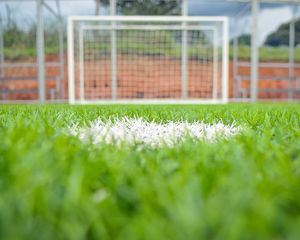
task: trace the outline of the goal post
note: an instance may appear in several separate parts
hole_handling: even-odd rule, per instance
[[[228,23],[228,17],[205,17],[125,16],[74,16],[68,18],[68,53],[69,103],[164,103],[228,103],[229,34]]]

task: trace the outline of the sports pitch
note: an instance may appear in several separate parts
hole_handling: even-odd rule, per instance
[[[229,104],[229,105],[169,106],[132,106],[128,105],[116,106],[79,106],[57,105],[45,106],[27,105],[0,105],[0,239],[191,239],[299,239],[300,228],[300,104]],[[140,119],[158,124],[173,122],[203,123],[211,126],[217,123],[242,129],[238,134],[224,138],[220,137],[212,141],[189,138],[177,145],[155,148],[123,143],[118,145],[102,142],[95,144],[85,141],[75,134],[70,134],[72,126],[83,128],[99,118],[103,122],[123,118]]]

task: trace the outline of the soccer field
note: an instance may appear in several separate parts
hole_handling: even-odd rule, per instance
[[[276,104],[228,104],[230,105],[156,106],[151,105],[139,106],[120,105],[112,106],[79,106],[57,105],[40,106],[34,105],[0,105],[0,239],[147,239],[151,240],[172,239],[299,239],[300,230],[300,105]],[[71,127],[84,128],[99,118],[104,122],[125,118],[142,120],[159,124],[184,121],[191,123],[198,122],[205,124],[221,123],[225,126],[240,128],[238,133],[227,138],[220,136],[213,140],[188,138],[182,142],[170,147],[165,146],[153,148],[124,142],[120,145],[82,141],[79,136],[70,133]]]

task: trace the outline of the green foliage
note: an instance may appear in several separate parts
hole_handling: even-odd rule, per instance
[[[276,32],[270,34],[267,38],[265,42],[265,45],[272,46],[289,46],[289,36],[290,26],[290,22],[283,24],[275,31]],[[300,19],[295,22],[295,46],[299,45],[300,43]]]
[[[181,0],[118,0],[116,1],[117,5],[117,10],[123,15],[179,15],[180,12]],[[95,0],[96,6],[96,8],[100,6],[109,6],[110,1],[108,0]],[[97,9],[96,12],[98,13]]]
[[[36,25],[32,24],[25,29],[17,25],[16,22],[11,21],[8,25],[4,27],[3,31],[4,41],[4,51],[5,59],[10,60],[17,60],[29,58],[36,56]],[[55,21],[48,21],[45,27],[45,50],[46,54],[58,54],[59,48],[58,33],[56,23]]]
[[[181,0],[137,0],[139,1],[133,0],[118,0],[117,3],[118,8],[120,12],[124,15],[179,15],[180,12]]]
[[[129,30],[127,31],[121,31],[117,32],[117,52],[120,54],[132,55],[153,56],[177,57],[181,57],[182,52],[181,49],[182,37],[178,32],[170,31],[143,31]],[[208,51],[212,52],[213,49],[209,41],[203,32],[199,31],[196,31],[190,35],[188,54],[189,57],[197,57],[201,58],[203,54],[204,57],[208,55]],[[93,38],[97,33],[90,37],[92,40],[94,48],[93,47],[92,51],[87,43],[88,48],[84,52],[94,59],[100,59],[110,53],[111,48],[109,35],[102,35],[100,40],[96,43],[94,43]],[[197,34],[197,37],[194,36]]]
[[[106,6],[110,4],[110,0],[95,0],[97,3],[97,1],[101,3],[101,4]]]
[[[37,56],[37,52],[35,47],[30,48],[26,48],[17,47],[13,48],[5,48],[4,51],[5,58],[6,60],[15,61],[22,61],[20,60],[26,61],[29,59],[31,59]],[[49,46],[45,48],[45,52],[47,56],[51,55],[58,54],[59,49],[57,45],[55,46]]]
[[[175,45],[176,43],[174,34],[170,31],[145,31],[141,32],[137,31],[126,31],[125,35],[127,35],[124,37],[127,37],[129,43],[133,42],[134,43],[140,42],[144,43],[148,45],[169,46]]]
[[[285,62],[289,61],[289,48],[285,47],[261,47],[259,50],[259,55],[260,61],[272,61],[276,62],[277,61],[282,62],[286,61]],[[242,45],[238,47],[238,55],[240,60],[247,60],[247,61],[251,59],[251,48],[248,46],[242,46]],[[295,48],[295,61],[299,62],[300,60],[300,48]],[[233,59],[233,48],[231,45],[230,52],[230,59]]]
[[[25,31],[20,28],[17,24],[13,22],[6,27],[3,32],[4,38],[4,44],[5,48],[13,48],[17,47],[22,48],[29,48],[35,46],[35,42],[36,26],[32,25],[28,31]]]
[[[238,41],[239,45],[244,46],[250,46],[251,44],[251,35],[249,34],[243,34],[239,36],[238,37]],[[233,44],[233,40],[232,39],[231,44]]]
[[[300,219],[300,111],[299,105],[243,105],[197,106],[26,106],[0,106],[0,239],[157,239],[298,239]],[[95,146],[81,143],[78,138],[68,135],[68,127],[74,123],[82,125],[99,117],[105,120],[116,116],[136,116],[155,121],[182,120],[192,121],[201,120],[208,122],[222,121],[227,124],[234,123],[244,127],[244,131],[241,135],[229,140],[221,140],[213,144],[202,142],[189,142],[174,149],[140,150],[127,146],[119,148],[107,145]]]
[[[267,47],[261,47],[260,50],[260,61],[289,61],[289,49],[284,47],[279,48]],[[24,48],[16,47],[14,48],[5,48],[4,51],[6,58],[17,61],[21,59],[25,60],[32,57],[36,57],[36,48]],[[125,53],[131,50],[137,51],[140,49],[145,49],[145,44],[136,44],[129,46],[119,41],[118,44],[118,48],[120,52]],[[239,46],[239,60],[250,60],[251,52],[249,46]],[[180,51],[175,48],[173,49],[165,49],[164,54],[168,54],[170,56],[180,56]],[[46,54],[58,54],[58,47],[57,45],[53,47],[46,47]],[[205,51],[205,49],[200,47],[196,52],[196,48],[191,47],[190,50],[189,56],[193,56],[193,54],[200,55],[201,51]],[[98,51],[108,52],[109,44],[100,44],[97,48]],[[295,48],[295,60],[299,62],[300,60],[300,48]],[[233,59],[233,49],[231,46],[230,51],[230,59]],[[94,52],[90,54],[95,54],[98,52],[94,51]],[[208,54],[204,52],[203,54]],[[153,52],[153,50],[150,51]]]
[[[121,32],[122,36],[121,35],[118,41],[118,51],[122,53],[129,54],[157,55],[170,56],[177,56],[180,52],[180,45],[176,41],[176,37],[172,31],[142,31],[144,32],[136,31],[127,31],[125,32]]]

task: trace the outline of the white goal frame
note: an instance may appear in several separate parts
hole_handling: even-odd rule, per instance
[[[164,16],[70,16],[68,19],[67,31],[68,43],[68,83],[69,103],[72,104],[203,104],[228,103],[229,62],[229,22],[228,17],[219,16],[215,17],[198,17]],[[179,30],[183,31],[182,40],[182,99],[135,99],[121,100],[117,98],[117,68],[116,70],[117,61],[116,30],[122,29],[120,26],[116,27],[115,22],[128,22],[132,23],[139,22],[154,23],[146,28],[158,30],[164,29],[171,30]],[[76,99],[75,92],[75,50],[74,27],[75,23],[81,21],[96,22],[108,22],[112,24],[107,26],[106,30],[111,30],[111,43],[112,51],[111,55],[112,87],[112,99],[85,100],[82,92],[80,99]],[[222,88],[221,92],[222,96],[218,99],[215,95],[210,99],[189,99],[187,95],[187,86],[188,82],[187,65],[188,60],[187,51],[187,31],[196,29],[192,26],[188,26],[187,23],[202,23],[200,22],[218,24],[221,26],[222,34],[222,43],[221,41],[222,53],[221,59],[222,65],[221,77]],[[170,25],[166,29],[164,25],[160,26],[159,25],[155,26],[155,23],[162,23],[165,22],[174,22],[182,24],[174,26]],[[204,24],[196,30],[207,29],[217,32],[214,26],[208,26]],[[97,25],[87,25],[80,29],[80,35],[82,31],[88,29],[97,29]],[[215,70],[218,70],[218,50],[214,52],[214,59],[216,62],[214,65]],[[80,83],[80,91],[84,91],[84,79]],[[129,26],[125,29],[134,29],[135,25]],[[217,81],[216,79],[212,79],[213,82]],[[102,25],[100,29],[104,29]],[[142,29],[146,29],[144,25]],[[82,79],[82,75],[78,77]],[[216,41],[215,36],[213,41]]]

